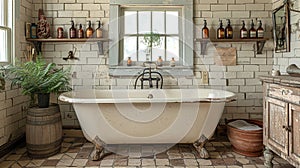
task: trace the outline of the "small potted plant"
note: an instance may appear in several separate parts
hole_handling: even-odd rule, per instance
[[[23,89],[22,92],[25,95],[30,95],[33,103],[35,99],[34,98],[37,93],[38,99],[38,106],[41,108],[45,108],[49,107],[50,93],[58,93],[62,91],[67,91],[71,90],[69,83],[69,79],[70,75],[69,70],[65,70],[61,68],[57,68],[55,63],[47,63],[39,58],[37,58],[36,61],[31,61],[23,63],[17,63],[19,64],[9,66],[7,69],[8,75],[7,73],[8,78],[12,81],[12,85],[19,85]]]
[[[151,53],[153,47],[157,47],[161,45],[161,41],[160,36],[159,34],[154,32],[150,32],[150,33],[144,35],[144,37],[142,43],[146,45],[147,46],[146,53],[146,60],[149,61],[150,61]]]

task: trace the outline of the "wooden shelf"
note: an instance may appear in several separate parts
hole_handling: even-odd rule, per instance
[[[71,43],[77,42],[81,43],[86,42],[96,42],[98,43],[99,53],[102,54],[103,54],[103,42],[107,42],[110,40],[107,38],[71,38],[73,39],[67,38],[63,38],[59,39],[57,38],[39,39],[33,39],[30,38],[26,39],[26,40],[33,43],[37,51],[37,52],[41,52],[41,47],[43,42],[53,42],[57,43],[62,42],[73,42]]]
[[[201,54],[205,54],[207,44],[210,42],[215,43],[219,42],[236,43],[252,42],[256,42],[257,46],[257,54],[262,54],[262,52],[264,45],[267,40],[270,40],[267,38],[261,38],[249,39],[251,38],[245,39],[201,39],[197,38],[196,40],[195,38],[195,42],[200,42],[201,44]]]

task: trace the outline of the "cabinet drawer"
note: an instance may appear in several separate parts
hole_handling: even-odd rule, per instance
[[[275,84],[269,84],[269,86],[267,92],[267,96],[275,98],[289,102],[295,103],[296,104],[300,104],[300,88],[294,88],[286,86],[279,85]]]

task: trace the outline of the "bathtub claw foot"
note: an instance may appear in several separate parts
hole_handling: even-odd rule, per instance
[[[108,154],[105,151],[105,147],[104,149],[105,144],[97,135],[93,141],[93,145],[94,143],[95,147],[92,153],[91,152],[91,157],[93,161],[96,161],[101,159]]]
[[[204,148],[206,147],[204,147],[208,140],[203,134],[198,140],[193,143],[194,148],[195,147],[201,158],[205,159],[209,158],[209,154],[207,150]]]

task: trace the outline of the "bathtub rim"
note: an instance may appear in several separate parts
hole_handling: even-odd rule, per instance
[[[121,90],[119,91],[124,91],[124,89],[104,90],[87,89],[87,90],[74,91],[70,91],[62,93],[58,98],[61,101],[69,103],[168,103],[197,103],[195,102],[204,103],[210,102],[212,103],[231,102],[236,100],[238,96],[234,93],[229,91],[224,90],[212,89],[194,89],[199,91],[204,90],[208,91],[210,90],[216,92],[225,92],[226,96],[227,94],[228,96],[220,98],[181,98],[183,97],[177,98],[167,98],[169,99],[161,98],[129,98],[131,99],[127,98],[126,99],[122,98],[118,99],[112,98],[107,99],[95,98],[82,98],[70,97],[68,94],[85,91],[116,91]],[[162,89],[165,90],[194,90],[192,89]],[[137,90],[135,91],[139,91],[141,90]]]

